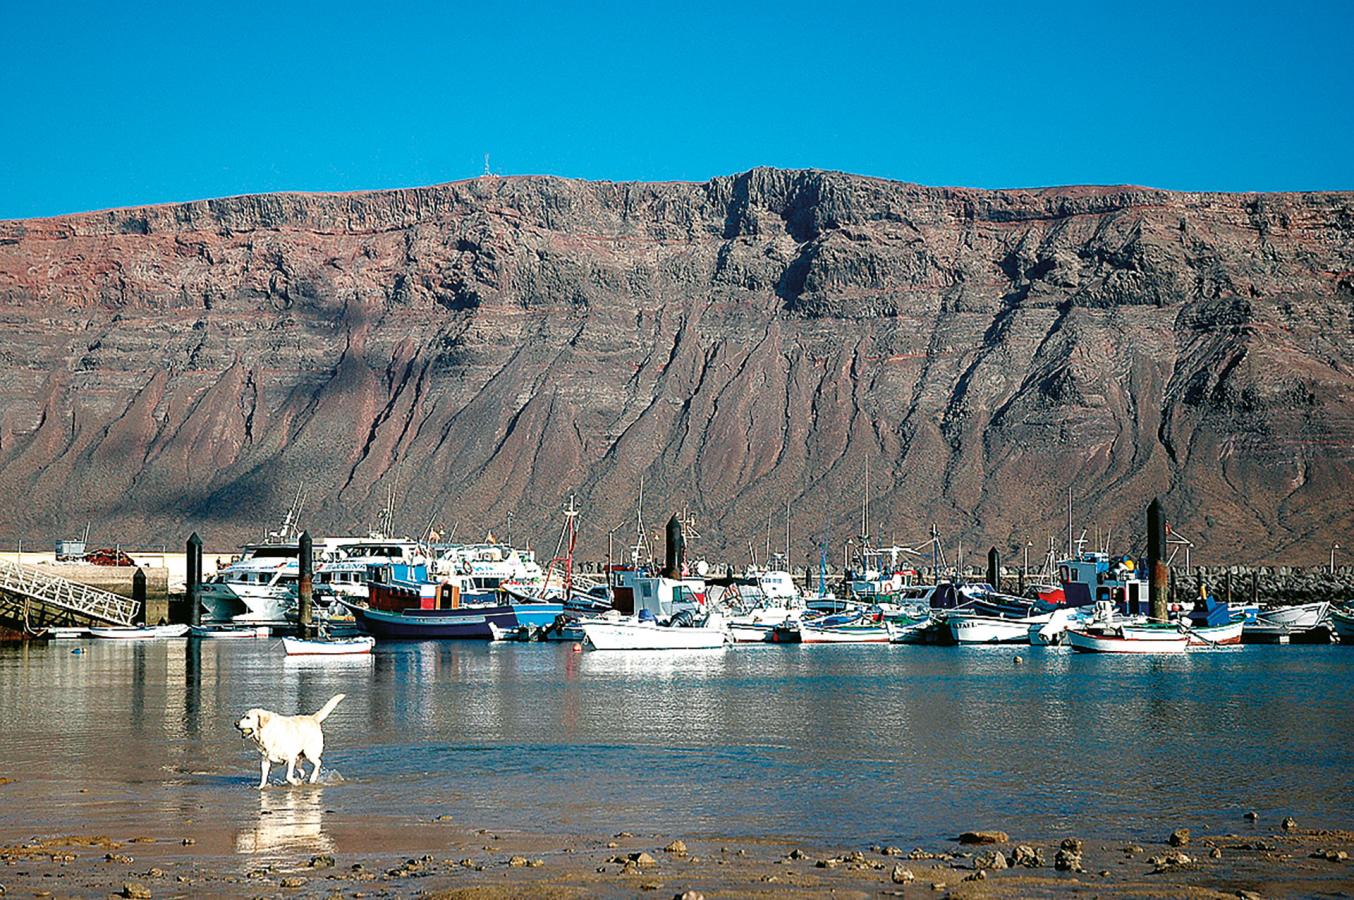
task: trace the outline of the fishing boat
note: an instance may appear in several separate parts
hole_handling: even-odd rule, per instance
[[[913,644],[926,643],[928,632],[933,624],[929,615],[917,617],[911,617],[901,616],[886,620],[885,624],[890,643],[899,644]]]
[[[375,644],[375,639],[368,635],[349,638],[333,638],[312,640],[289,637],[283,637],[282,642],[286,655],[290,657],[301,656],[352,656],[370,654]]]
[[[189,632],[190,626],[186,625],[161,625],[158,626],[120,627],[90,628],[89,632],[93,637],[101,639],[124,640],[141,640],[178,638],[186,636]]]
[[[1135,654],[1184,653],[1190,642],[1189,635],[1179,631],[1130,636],[1120,633],[1087,631],[1071,629],[1066,632],[1066,642],[1073,649],[1081,652]]]
[[[1148,640],[1172,640],[1178,635],[1184,634],[1190,647],[1203,647],[1213,645],[1229,645],[1240,644],[1244,620],[1238,617],[1233,621],[1217,625],[1192,625],[1185,622],[1155,623],[1145,623],[1121,626],[1121,630],[1124,636],[1131,639]]]
[[[803,619],[780,626],[774,630],[772,640],[777,643],[888,643],[890,638],[887,622],[880,612],[871,612],[834,614],[811,619]]]
[[[1331,609],[1329,615],[1333,631],[1339,639],[1341,644],[1354,644],[1354,610],[1346,609]]]
[[[666,623],[662,623],[648,610],[642,610],[635,617],[625,617],[615,610],[597,619],[582,620],[579,624],[591,649],[605,651],[628,650],[685,650],[722,648],[729,640],[718,614],[711,614],[702,621],[678,616]]]
[[[42,630],[40,636],[53,640],[64,640],[81,639],[90,637],[90,629],[86,627],[62,626],[52,626]]]
[[[753,568],[742,576],[731,579],[728,584],[711,590],[711,603],[723,612],[730,635],[735,642],[748,643],[770,642],[775,627],[799,620],[806,612],[805,603],[790,573],[779,566],[783,565],[783,558],[778,553],[773,561],[778,567],[763,569]]]
[[[257,639],[268,638],[271,634],[271,628],[267,626],[200,625],[190,627],[190,636],[196,639],[224,640]]]
[[[364,603],[344,598],[338,598],[353,614],[360,629],[374,636],[387,639],[493,639],[490,622],[506,633],[523,625],[539,627],[551,625],[564,611],[561,603],[523,603],[499,600],[496,591],[488,601],[481,592],[462,593],[462,579],[453,577],[435,581],[429,579],[427,565],[421,564],[392,563],[376,567],[368,581],[369,599]]]
[[[1245,641],[1265,641],[1287,643],[1291,638],[1305,635],[1325,625],[1332,606],[1326,600],[1292,606],[1260,609],[1253,618],[1246,621],[1242,636]]]

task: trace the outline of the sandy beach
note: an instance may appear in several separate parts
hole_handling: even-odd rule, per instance
[[[452,898],[569,897],[901,896],[1030,897],[1088,893],[1126,897],[1223,897],[1331,895],[1354,891],[1354,832],[1240,818],[1231,834],[1163,835],[1158,842],[1082,840],[1074,835],[1003,834],[995,822],[960,839],[917,848],[811,844],[783,839],[672,834],[548,834],[491,832],[451,818],[428,822],[329,817],[321,832],[280,813],[261,815],[254,830],[227,829],[211,821],[167,821],[146,833],[86,834],[72,821],[69,833],[23,836],[12,814],[2,830],[0,881],[5,896],[246,897],[373,897],[417,895]],[[278,786],[264,792],[283,798],[314,788]]]

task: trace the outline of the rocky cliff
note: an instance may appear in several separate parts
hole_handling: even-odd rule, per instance
[[[701,184],[591,183],[544,177],[490,177],[426,188],[353,194],[255,196],[0,223],[0,489],[8,498],[0,539],[48,539],[92,522],[101,541],[178,543],[194,527],[215,547],[258,536],[304,485],[307,523],[318,533],[363,531],[391,491],[402,531],[457,524],[459,538],[507,528],[552,546],[561,504],[574,493],[583,509],[583,550],[604,554],[606,531],[630,518],[641,477],[650,519],[688,507],[706,553],[746,556],[747,543],[782,545],[784,503],[790,501],[796,562],[826,533],[836,549],[857,530],[868,462],[871,531],[885,541],[919,542],[933,521],[949,540],[1007,549],[1061,534],[1069,484],[1081,523],[1113,530],[1124,546],[1151,494],[1162,494],[1175,527],[1198,542],[1195,561],[1322,561],[1333,541],[1354,544],[1354,194],[1190,195],[1130,187],[995,191],[932,188],[828,172],[758,170]]]

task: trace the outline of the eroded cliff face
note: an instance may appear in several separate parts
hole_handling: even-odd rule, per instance
[[[696,515],[704,551],[745,557],[748,540],[762,547],[769,517],[779,547],[785,500],[791,501],[796,562],[826,533],[836,547],[856,530],[868,459],[872,529],[884,540],[918,541],[933,521],[953,540],[1010,547],[1060,533],[1069,483],[1083,522],[1137,535],[1146,499],[1161,493],[1176,527],[1206,546],[1205,560],[1319,558],[1354,526],[1354,194],[1188,195],[1130,187],[996,192],[931,188],[827,172],[757,170],[703,184],[609,184],[534,177],[489,178],[419,189],[341,195],[269,195],[0,223],[0,489],[8,498],[0,539],[54,537],[84,525],[124,542],[177,543],[194,527],[215,547],[257,537],[304,484],[307,523],[317,534],[362,532],[393,488],[404,531],[458,524],[458,538],[505,526],[552,547],[562,502],[575,493],[583,510],[583,551],[604,553],[606,531],[630,517],[641,476],[651,519],[686,506]]]

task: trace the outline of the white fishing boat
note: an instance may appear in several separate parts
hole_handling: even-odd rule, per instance
[[[831,616],[811,621],[801,620],[798,624],[798,643],[886,643],[890,641],[890,635],[886,621],[867,614],[854,616],[848,614]],[[785,632],[779,628],[776,633],[778,642]]]
[[[192,626],[190,630],[190,636],[196,639],[210,639],[214,640],[231,639],[257,639],[268,638],[271,634],[271,627],[265,626],[201,625],[203,626]]]
[[[579,623],[588,644],[595,650],[672,650],[715,649],[723,647],[729,639],[718,615],[712,615],[700,626],[677,624],[664,625],[649,617],[623,617],[618,614],[611,614],[597,619],[585,620]]]
[[[1153,623],[1134,624],[1122,626],[1120,630],[1126,638],[1141,640],[1173,640],[1177,635],[1185,634],[1189,646],[1200,647],[1216,645],[1231,645],[1240,643],[1244,624],[1244,620],[1238,617],[1234,621],[1214,626],[1191,625],[1187,622],[1161,624]]]
[[[281,639],[287,656],[350,656],[370,654],[376,642],[373,637],[364,635],[359,637],[339,639],[318,639],[312,640],[288,637]]]
[[[82,639],[90,637],[90,629],[86,627],[56,626],[58,627],[49,627],[43,630],[42,635],[52,640],[65,640]]]
[[[185,636],[189,633],[190,625],[164,625],[162,626],[116,627],[90,628],[89,632],[94,638],[117,640],[142,640],[180,638]]]
[[[1187,634],[1177,631],[1172,635],[1168,633],[1155,634],[1149,637],[1128,637],[1121,633],[1083,631],[1070,628],[1066,633],[1066,642],[1072,649],[1083,652],[1135,654],[1184,653],[1188,647],[1190,639]]]
[[[1331,604],[1325,600],[1292,606],[1263,609],[1257,614],[1257,619],[1286,627],[1293,631],[1309,630],[1317,627],[1323,623],[1331,609]]]
[[[1052,617],[1051,613],[1013,618],[960,613],[951,613],[946,616],[946,623],[955,642],[961,644],[986,644],[1003,643],[1026,644],[1031,642],[1031,629],[1047,624]]]

